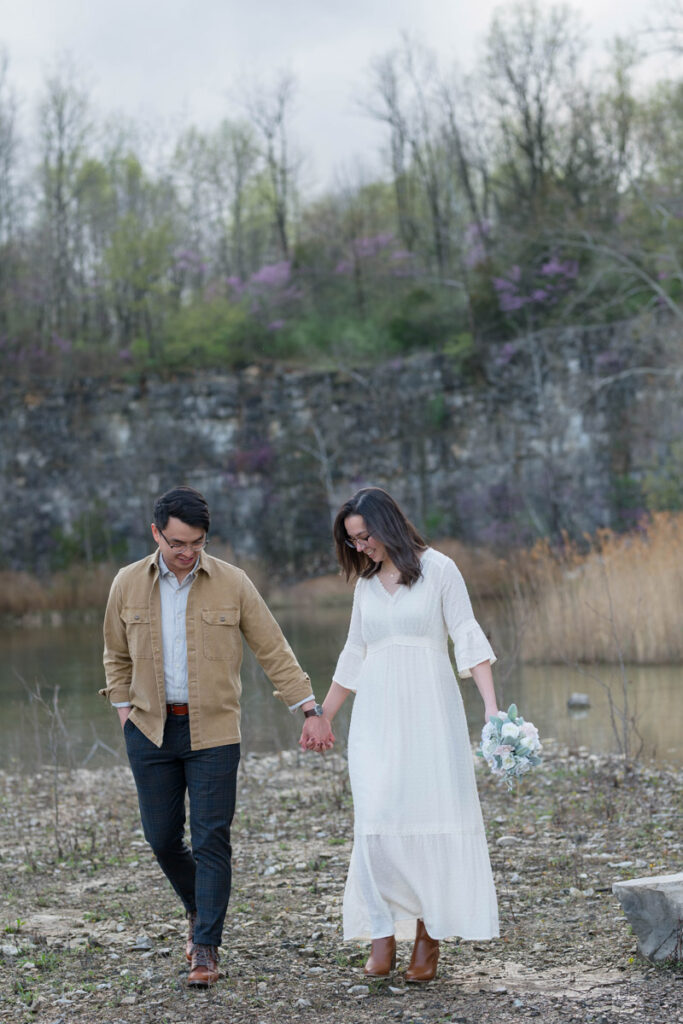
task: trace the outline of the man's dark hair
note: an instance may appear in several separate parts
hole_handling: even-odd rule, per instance
[[[210,523],[210,515],[208,505],[202,494],[190,486],[178,486],[168,491],[156,499],[153,511],[154,521],[157,529],[164,530],[170,517],[175,517],[187,525],[203,529],[208,534]]]

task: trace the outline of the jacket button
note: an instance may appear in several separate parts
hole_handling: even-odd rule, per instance
[[[139,615],[135,615],[134,618],[135,620],[139,620],[140,616]]]
[[[222,616],[220,619],[221,622],[225,622],[225,617]]]

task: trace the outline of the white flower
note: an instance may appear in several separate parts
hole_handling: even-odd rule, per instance
[[[521,777],[530,771],[532,767],[540,761],[539,754],[541,747],[536,727],[530,722],[526,722],[517,710],[516,705],[511,705],[510,711],[514,713],[499,712],[492,721],[487,722],[482,731],[482,743],[478,753],[485,760],[493,774],[505,778],[508,788],[512,789],[515,778]]]
[[[501,736],[505,739],[516,739],[519,735],[520,731],[519,727],[510,721],[509,721],[504,723],[501,729]]]

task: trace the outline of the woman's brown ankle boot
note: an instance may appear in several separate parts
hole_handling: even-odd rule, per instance
[[[439,952],[439,942],[428,935],[423,920],[418,918],[415,942],[410,963],[405,973],[405,982],[426,982],[432,980],[436,974]]]
[[[396,965],[396,949],[395,936],[390,936],[374,939],[371,943],[371,954],[364,968],[364,974],[369,977],[384,977],[389,975]]]

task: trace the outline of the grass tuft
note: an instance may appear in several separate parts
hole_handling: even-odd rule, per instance
[[[531,550],[513,560],[514,595],[512,599],[515,621],[520,637],[520,656],[524,662],[541,663],[561,662],[666,664],[683,661],[683,632],[680,627],[680,609],[683,605],[683,515],[657,511],[635,533],[618,534],[606,529],[585,538],[583,546],[566,538],[562,548],[554,548],[546,541],[539,541]]]

